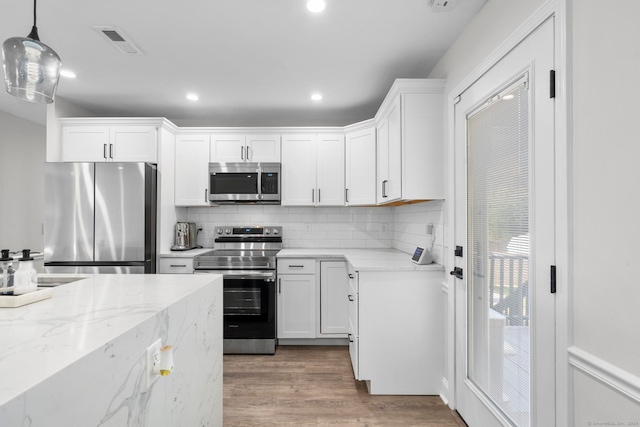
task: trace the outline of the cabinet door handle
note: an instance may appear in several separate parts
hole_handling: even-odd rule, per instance
[[[350,343],[352,343],[355,341],[351,338],[352,336],[352,334],[348,334],[348,338]]]
[[[318,189],[318,202],[320,205],[321,201],[321,189]]]
[[[249,149],[250,150],[249,146],[245,146],[246,157],[246,161],[250,161],[250,153]]]
[[[281,294],[281,278],[279,278],[278,281],[278,293]]]
[[[347,189],[349,188],[345,189],[345,202],[348,203],[349,203],[348,193],[349,189]]]
[[[386,185],[388,182],[388,180],[384,180],[383,182],[382,180],[382,197],[384,198],[388,197],[386,193]]]
[[[113,159],[113,144],[109,144],[109,158]]]
[[[312,203],[315,203],[315,189],[312,189]]]
[[[106,160],[107,158],[107,144],[103,144],[103,156]]]
[[[170,265],[170,267],[177,268],[179,267],[186,268],[186,264],[184,265]]]
[[[353,297],[352,295],[348,295],[348,300],[352,302],[354,301]]]
[[[354,279],[354,275],[350,274],[348,274],[348,276],[350,279]]]
[[[244,146],[241,146],[241,159],[244,160],[245,160],[244,155]]]
[[[206,189],[204,190],[205,194],[205,202],[208,203],[209,203],[208,196],[208,189]]]

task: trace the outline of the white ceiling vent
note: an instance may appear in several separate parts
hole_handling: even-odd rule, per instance
[[[118,27],[98,26],[91,27],[95,30],[113,46],[122,53],[130,55],[143,55],[143,53]]]
[[[432,0],[431,5],[431,11],[435,13],[449,12],[455,8],[459,0]]]

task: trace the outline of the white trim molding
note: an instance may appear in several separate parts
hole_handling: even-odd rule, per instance
[[[581,372],[599,381],[614,390],[624,395],[640,404],[640,377],[622,369],[586,351],[575,346],[568,347],[569,361],[570,365]]]
[[[446,378],[444,376],[442,379],[442,388],[441,392],[439,396],[445,404],[445,405],[449,406],[449,402],[448,398],[449,394],[449,384]]]

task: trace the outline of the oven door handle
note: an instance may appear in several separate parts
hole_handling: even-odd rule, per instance
[[[194,270],[198,273],[221,274],[225,277],[236,279],[271,279],[275,280],[275,271],[271,272],[258,272],[247,270]]]

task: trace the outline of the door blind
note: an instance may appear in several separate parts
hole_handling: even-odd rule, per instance
[[[499,410],[517,426],[528,426],[530,417],[530,336],[529,283],[528,279],[529,259],[530,178],[529,167],[529,101],[526,79],[497,95],[467,117],[468,243],[469,247],[468,274],[468,377],[495,405]]]

